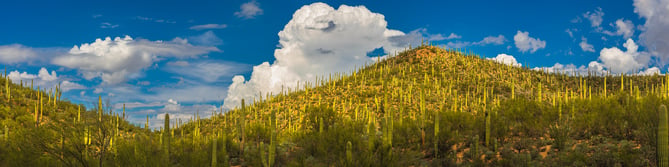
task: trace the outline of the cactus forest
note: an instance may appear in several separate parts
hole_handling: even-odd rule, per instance
[[[101,98],[95,108],[86,108],[61,99],[59,89],[49,90],[31,86],[28,81],[13,85],[5,76],[0,82],[4,85],[0,99],[3,131],[0,146],[0,163],[4,166],[572,166],[667,166],[669,160],[667,106],[669,102],[669,76],[644,76],[607,74],[573,75],[565,73],[549,73],[501,64],[466,51],[451,50],[425,44],[347,73],[336,73],[319,77],[317,81],[301,83],[298,90],[287,89],[276,95],[268,94],[258,99],[244,99],[239,108],[225,112],[217,111],[201,112],[190,120],[171,122],[167,113],[163,128],[153,130],[128,123],[124,114],[113,113]],[[207,119],[199,118],[205,114],[211,114]]]
[[[515,0],[484,1],[441,0],[335,1],[217,0],[65,1],[33,0],[0,2],[0,167],[313,167],[489,167],[552,167],[575,166],[630,167],[669,167],[669,0],[549,1]]]

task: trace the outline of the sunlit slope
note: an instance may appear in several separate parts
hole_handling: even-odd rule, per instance
[[[111,114],[111,107],[101,107],[111,105],[100,102],[100,108],[88,112],[84,106],[64,101],[60,98],[60,89],[40,89],[30,83],[32,81],[22,81],[18,84],[11,83],[4,75],[0,81],[1,89],[0,98],[0,127],[2,132],[0,141],[0,166],[47,166],[61,164],[71,166],[87,159],[95,159],[84,157],[90,155],[98,155],[105,154],[114,148],[114,140],[133,138],[138,133],[145,134],[149,132],[133,126],[123,119],[123,114]],[[88,164],[98,164],[93,162],[84,162]]]
[[[205,138],[215,133],[225,137],[231,164],[256,166],[265,165],[383,166],[433,165],[490,165],[513,166],[581,165],[612,166],[618,164],[630,166],[654,166],[657,162],[656,154],[658,117],[657,110],[661,104],[667,104],[667,79],[663,76],[612,76],[551,74],[502,64],[477,56],[431,46],[421,46],[349,73],[328,75],[320,78],[314,83],[300,83],[301,91],[287,90],[277,95],[267,95],[253,103],[214,117],[186,124],[175,130],[176,136],[190,139]],[[200,114],[213,114],[211,110]]]

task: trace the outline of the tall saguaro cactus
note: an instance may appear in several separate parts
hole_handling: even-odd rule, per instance
[[[169,113],[166,113],[165,115],[164,131],[163,130],[164,138],[164,142],[163,142],[165,150],[165,155],[169,163],[170,145],[170,122]]]
[[[149,117],[148,114],[146,118],[145,129],[149,130]]]
[[[7,125],[4,125],[4,136],[5,140],[8,140],[9,134],[9,129]]]
[[[219,138],[215,135],[214,135],[212,143],[212,157],[211,166],[213,167],[217,166],[217,138]]]
[[[102,111],[103,113],[102,106],[102,101],[101,96],[99,96],[98,105],[98,110],[99,120],[101,123],[102,119]]]
[[[665,105],[660,105],[659,110],[659,121],[657,137],[657,146],[658,166],[661,167],[669,167],[669,130],[668,125],[669,127],[669,122],[667,114],[667,109]]]
[[[352,148],[352,144],[349,140],[347,143],[346,150],[346,159],[347,165],[352,166],[353,166],[353,159]]]
[[[5,69],[5,76],[6,90],[5,88],[6,92],[7,99],[8,103],[11,97],[11,90],[9,86],[9,82],[11,82],[8,76],[7,77],[6,67]]]
[[[244,120],[246,108],[244,99],[242,99],[241,102],[241,107],[240,113],[238,116],[238,120],[239,128],[238,126],[239,132],[239,140],[241,141],[240,144],[240,151],[243,155],[244,145]]]

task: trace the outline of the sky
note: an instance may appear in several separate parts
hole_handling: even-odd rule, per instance
[[[188,120],[196,113],[205,118],[213,111],[225,111],[237,107],[243,98],[248,102],[270,93],[277,94],[282,90],[296,89],[297,85],[334,72],[348,72],[367,63],[373,63],[376,57],[391,55],[411,46],[420,45],[421,39],[426,39],[439,46],[470,51],[490,59],[507,64],[552,72],[634,74],[645,75],[667,72],[669,59],[669,0],[626,0],[604,1],[584,0],[546,1],[485,1],[481,0],[461,1],[414,1],[410,3],[397,1],[269,1],[261,0],[205,1],[164,1],[9,1],[0,6],[0,63],[7,68],[9,76],[15,83],[32,81],[41,88],[52,88],[59,84],[64,91],[63,99],[91,107],[96,103],[99,96],[111,103],[115,112],[121,112],[124,104],[129,121],[141,126],[149,116],[151,128],[160,127],[165,113],[170,113],[170,118]]]

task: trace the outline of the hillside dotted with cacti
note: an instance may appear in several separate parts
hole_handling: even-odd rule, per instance
[[[127,123],[124,115],[111,112],[111,105],[98,98],[97,107],[90,109],[60,99],[60,91],[35,88],[25,81],[13,85],[5,76],[0,82],[3,86],[0,98],[0,125],[2,129],[0,147],[0,166],[355,166],[669,166],[669,123],[666,104],[669,104],[669,75],[637,76],[592,73],[585,75],[562,72],[550,73],[502,64],[465,51],[449,50],[425,44],[346,73],[336,73],[320,77],[314,82],[300,82],[297,89],[286,89],[278,94],[268,94],[256,99],[244,99],[238,108],[226,112],[216,111],[198,113],[192,120],[169,120],[169,114],[165,114],[164,128],[152,130]],[[200,119],[200,114],[212,115],[205,119]]]

